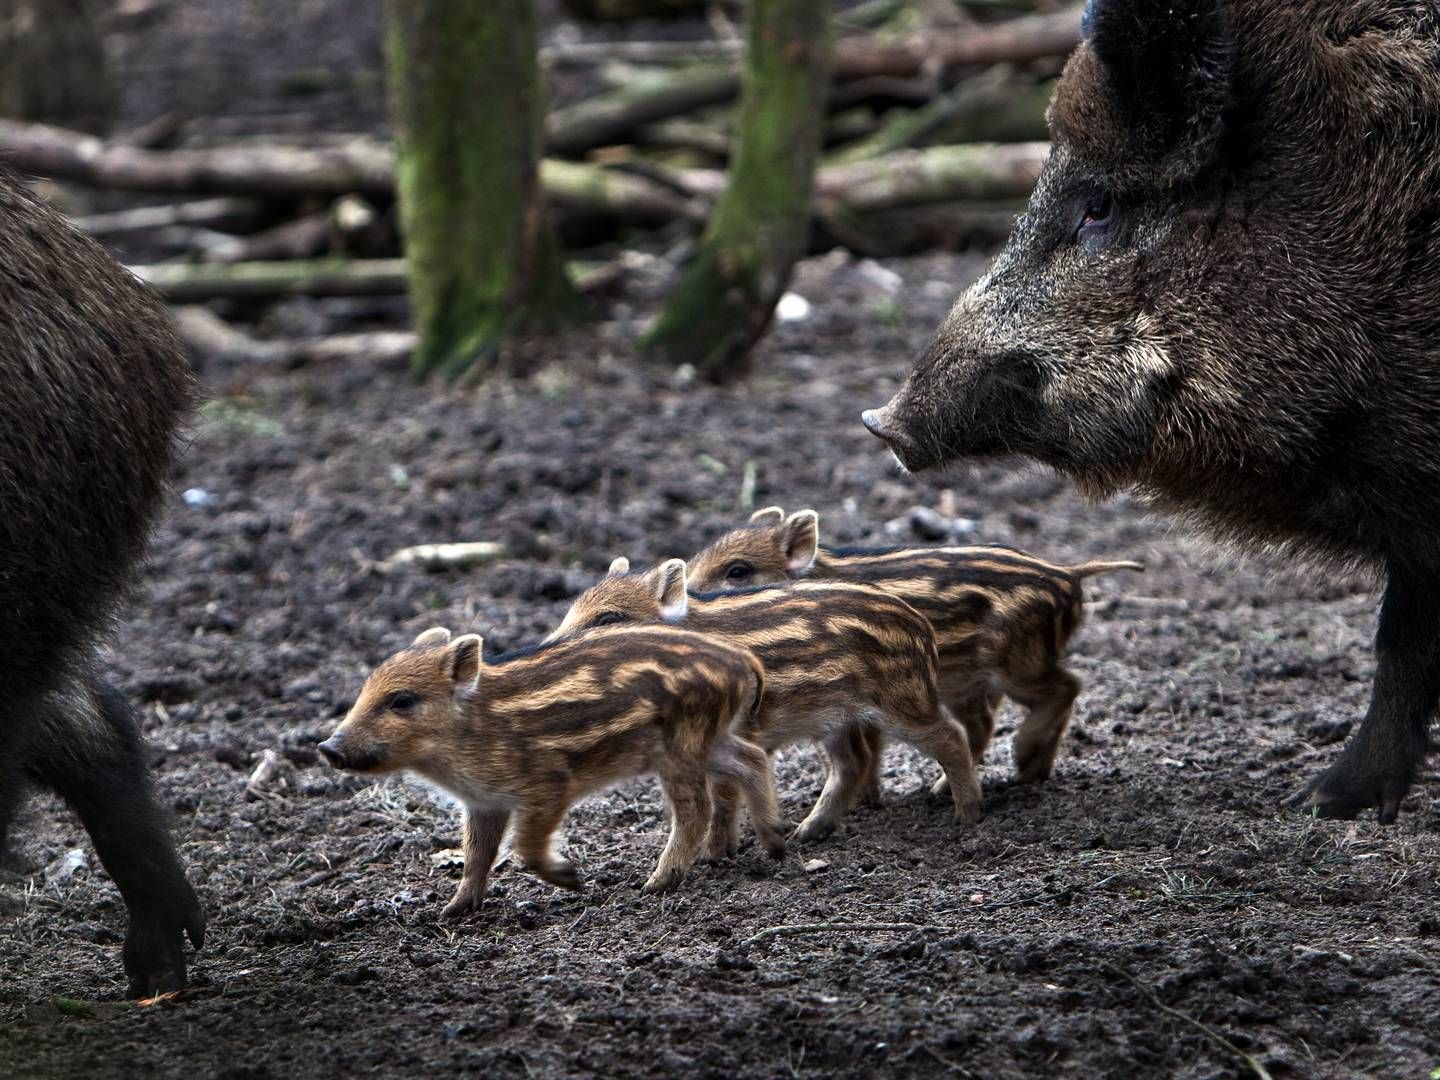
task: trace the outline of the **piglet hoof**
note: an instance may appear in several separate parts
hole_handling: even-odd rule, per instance
[[[650,895],[668,892],[673,890],[683,881],[685,874],[684,870],[675,869],[663,870],[657,869],[650,877],[641,889],[643,894]]]
[[[553,860],[548,865],[535,868],[535,873],[543,880],[557,887],[571,891],[582,891],[582,880],[578,870],[574,864],[563,860]]]
[[[476,889],[472,889],[462,886],[444,908],[442,914],[442,918],[454,920],[461,918],[469,914],[480,910],[483,900],[483,891]]]
[[[799,844],[806,844],[821,840],[829,836],[835,831],[836,823],[830,820],[822,818],[818,819],[806,819],[792,834],[790,838],[792,842]]]
[[[949,780],[943,773],[931,786],[929,790],[931,797],[947,799],[951,796]]]
[[[738,839],[733,840],[726,838],[709,841],[700,858],[702,862],[719,862],[733,857],[738,853],[739,845]]]
[[[760,843],[770,858],[776,862],[783,861],[787,853],[787,842],[782,832],[777,829],[760,830],[759,837]]]
[[[968,803],[957,805],[954,812],[954,817],[957,822],[965,824],[976,824],[982,819],[981,807],[979,803]]]
[[[142,999],[179,990],[186,986],[187,974],[184,943],[187,936],[196,949],[202,948],[206,923],[198,899],[188,883],[181,882],[172,903],[137,914],[132,910],[131,921],[123,949],[123,964],[128,977],[128,996],[133,999]]]

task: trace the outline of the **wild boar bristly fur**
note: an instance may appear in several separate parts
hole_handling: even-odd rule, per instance
[[[661,627],[615,627],[581,633],[482,663],[479,636],[452,637],[444,628],[430,629],[371,673],[347,717],[319,750],[336,767],[362,772],[410,771],[453,795],[465,806],[463,879],[445,914],[456,915],[478,908],[511,813],[516,819],[515,849],[527,868],[549,883],[572,890],[581,887],[577,869],[552,852],[552,836],[570,805],[582,796],[635,776],[656,773],[672,812],[671,835],[644,891],[666,891],[679,883],[703,846],[712,812],[711,785],[739,788],[761,841],[774,858],[785,850],[768,756],[745,737],[763,697],[764,671],[754,654],[683,630]]]
[[[1083,43],[1067,63],[1049,114],[1054,147],[1026,212],[988,273],[962,296],[894,400],[863,418],[912,470],[961,458],[1029,456],[1052,466],[1098,497],[1126,487],[1233,543],[1282,551],[1326,565],[1375,568],[1388,578],[1377,641],[1379,663],[1371,709],[1345,753],[1298,800],[1329,816],[1351,816],[1369,806],[1391,821],[1422,764],[1440,690],[1440,453],[1440,38],[1440,6],[1425,0],[1090,0]]]
[[[137,279],[8,171],[0,167],[0,386],[0,638],[6,657],[6,706],[0,710],[0,849],[27,788],[35,784],[53,789],[78,813],[123,897],[130,921],[122,957],[133,998],[180,989],[186,980],[185,936],[198,946],[203,940],[204,916],[169,837],[166,819],[150,788],[144,743],[133,710],[100,674],[96,650],[121,602],[159,511],[174,458],[177,431],[194,398],[191,370],[162,305]]]
[[[980,810],[979,782],[963,728],[940,704],[937,687],[937,656],[933,629],[925,618],[907,604],[873,587],[841,582],[799,582],[725,593],[687,594],[685,562],[675,558],[647,572],[631,572],[625,559],[617,559],[607,577],[577,598],[557,633],[612,622],[672,622],[754,651],[766,669],[766,691],[750,737],[768,751],[803,740],[822,743],[833,767],[818,801],[794,835],[801,842],[825,837],[864,794],[868,760],[856,753],[856,732],[872,727],[917,748],[941,764],[958,820],[977,821]],[[712,855],[733,844],[734,823],[724,815],[734,803],[717,795],[716,823],[711,832]]]

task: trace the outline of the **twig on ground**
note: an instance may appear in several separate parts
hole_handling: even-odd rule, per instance
[[[1259,1059],[1247,1052],[1201,1021],[1179,1010],[1165,1004],[1154,991],[1129,972],[1117,965],[1105,963],[1105,969],[1127,980],[1156,1008],[1162,1012],[1184,1022],[1198,1030],[1214,1043],[1239,1059],[1261,1080],[1273,1080],[1272,1076]]]
[[[800,936],[811,934],[833,932],[890,932],[901,931],[946,932],[953,928],[943,926],[911,923],[865,923],[817,922],[776,926],[763,929],[740,943],[740,947],[744,948],[774,938]]]

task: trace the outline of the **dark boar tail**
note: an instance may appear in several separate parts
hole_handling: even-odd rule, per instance
[[[1128,571],[1145,572],[1145,565],[1132,561],[1090,561],[1069,568],[1070,573],[1078,579],[1083,579],[1101,574],[1117,571]]]

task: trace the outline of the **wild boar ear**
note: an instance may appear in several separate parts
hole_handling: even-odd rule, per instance
[[[773,526],[778,525],[784,520],[785,515],[783,509],[778,506],[769,506],[754,511],[749,518],[749,524]]]
[[[1189,177],[1211,158],[1223,127],[1224,111],[1231,95],[1235,45],[1225,0],[1089,0],[1082,19],[1082,34],[1103,70],[1113,104],[1140,154],[1172,181]]]
[[[677,622],[684,618],[688,610],[686,563],[680,559],[672,559],[661,565],[656,572],[656,592],[661,608],[661,619],[666,622]]]
[[[785,520],[781,538],[782,551],[786,560],[787,569],[792,573],[801,572],[812,568],[818,553],[818,514],[813,510],[807,509],[795,513]]]
[[[441,627],[434,627],[424,631],[415,638],[412,644],[411,648],[422,648],[447,645],[451,639],[451,634],[448,629]]]
[[[447,669],[457,692],[470,693],[478,688],[480,674],[483,639],[477,634],[468,634],[457,638],[449,645]]]
[[[620,556],[614,559],[610,565],[607,572],[606,577],[612,577],[621,576],[629,573],[630,565],[628,558]]]

